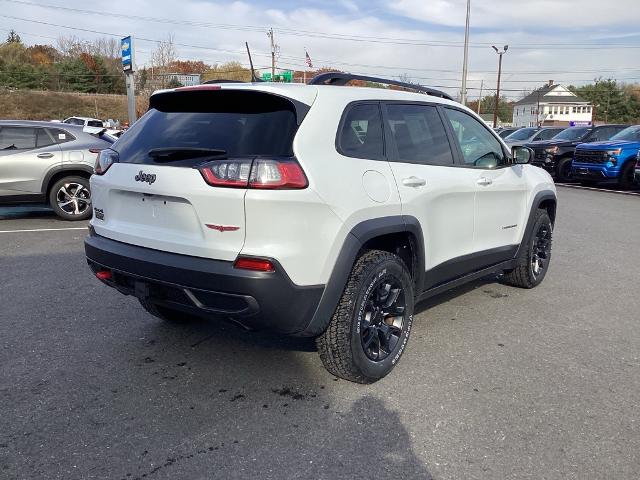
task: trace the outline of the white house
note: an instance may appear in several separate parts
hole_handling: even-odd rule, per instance
[[[173,80],[177,81],[183,86],[190,86],[199,85],[201,82],[201,74],[191,74],[171,73],[167,73],[167,81]]]
[[[558,126],[591,125],[592,121],[593,107],[589,102],[579,97],[565,87],[551,81],[545,86],[536,90],[514,104],[513,115],[513,125],[529,127],[542,125],[547,126]]]

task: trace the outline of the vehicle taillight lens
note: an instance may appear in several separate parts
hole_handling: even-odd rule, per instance
[[[249,257],[238,257],[234,264],[234,268],[241,269],[266,272],[273,272],[275,269],[273,264],[270,260],[261,258]]]
[[[98,175],[102,175],[110,168],[113,163],[117,163],[119,160],[119,156],[117,152],[113,150],[109,149],[105,149],[100,151],[97,157],[96,162],[94,168],[94,173]]]
[[[308,181],[301,167],[295,159],[269,159],[258,158],[254,159],[222,160],[211,162],[199,169],[205,181],[212,186],[263,189],[302,189],[308,187]]]

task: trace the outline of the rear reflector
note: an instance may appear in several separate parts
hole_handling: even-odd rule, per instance
[[[301,167],[294,158],[267,159],[263,158],[249,159],[229,159],[212,161],[199,169],[204,179],[209,185],[221,187],[264,189],[302,189],[308,187],[308,181]]]
[[[107,270],[104,270],[96,272],[96,277],[101,280],[110,280],[112,277],[112,272]]]
[[[271,272],[276,271],[271,261],[267,259],[256,258],[248,257],[240,257],[236,259],[234,264],[234,268],[241,269],[266,272]]]

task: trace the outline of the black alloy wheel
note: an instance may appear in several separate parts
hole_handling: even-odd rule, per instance
[[[539,226],[532,240],[531,250],[532,248],[530,266],[532,275],[534,280],[545,273],[544,272],[548,267],[550,255],[552,230],[551,229],[551,225],[547,223],[542,223]]]
[[[381,361],[387,358],[396,348],[402,335],[406,308],[404,291],[400,282],[397,278],[390,276],[381,279],[371,292],[366,305],[364,317],[361,327],[361,340],[364,351],[368,358],[373,361]]]

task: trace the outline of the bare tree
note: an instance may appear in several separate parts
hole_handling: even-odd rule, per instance
[[[161,88],[165,88],[168,81],[166,74],[170,73],[169,68],[170,64],[176,61],[177,57],[176,51],[174,43],[174,38],[171,33],[166,40],[158,42],[156,49],[152,53],[151,57],[152,71],[152,75],[161,75]]]

